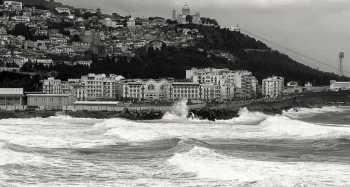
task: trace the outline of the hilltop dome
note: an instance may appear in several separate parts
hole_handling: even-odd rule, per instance
[[[182,14],[188,16],[186,15],[190,15],[190,8],[188,4],[186,3],[182,9]]]

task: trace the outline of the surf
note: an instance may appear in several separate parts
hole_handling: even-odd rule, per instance
[[[301,162],[278,162],[258,160],[252,160],[232,157],[228,155],[225,155],[214,150],[207,148],[197,146],[186,152],[176,153],[166,161],[170,165],[176,167],[181,171],[187,173],[193,173],[197,178],[206,179],[228,181],[236,182],[237,185],[262,186],[294,186],[299,185],[314,186],[337,185],[350,185],[350,168],[346,165],[331,163]]]

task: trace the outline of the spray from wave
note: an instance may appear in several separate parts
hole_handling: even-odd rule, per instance
[[[225,123],[240,124],[244,124],[255,123],[260,122],[268,117],[269,116],[265,114],[260,112],[251,112],[246,108],[241,108],[239,112],[238,113],[238,117],[228,120],[217,120],[218,123]]]
[[[165,120],[186,120],[188,116],[189,110],[187,104],[188,101],[186,100],[182,100],[178,102],[172,107],[172,110],[166,113],[165,114],[162,119]]]

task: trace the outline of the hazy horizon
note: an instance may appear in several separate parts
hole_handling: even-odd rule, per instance
[[[185,2],[189,4],[193,12],[200,12],[202,17],[209,17],[216,18],[222,26],[232,26],[238,24],[244,29],[255,35],[262,36],[272,42],[267,44],[273,48],[288,54],[298,61],[315,68],[326,71],[337,72],[337,56],[340,51],[345,51],[344,71],[350,77],[350,64],[346,54],[350,53],[350,48],[347,44],[350,37],[350,26],[346,24],[346,19],[350,14],[350,1],[340,0],[248,0],[219,0],[215,1],[205,0],[189,0],[185,1],[165,0],[149,0],[145,1],[135,0],[101,0],[98,2],[91,0],[57,0],[76,7],[89,8],[100,8],[105,12],[110,13],[115,12],[125,15],[131,15],[143,17],[154,16],[161,16],[166,18],[170,18],[172,9],[176,8],[179,12]],[[293,54],[294,50],[327,64],[327,65],[318,64],[314,61],[307,59],[299,58],[302,56]],[[274,42],[288,48],[293,50],[287,50],[286,49],[274,44]]]

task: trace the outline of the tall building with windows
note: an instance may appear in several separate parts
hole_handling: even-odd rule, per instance
[[[132,79],[130,80],[124,80],[118,83],[117,86],[117,97],[120,98],[126,99],[147,100],[151,101],[154,100],[168,100],[170,96],[170,91],[171,81],[164,79],[157,80],[153,79],[146,80],[136,79]]]
[[[200,95],[200,91],[201,87],[200,84],[191,82],[174,82],[171,84],[170,91],[170,99],[173,100],[180,100],[184,99],[191,100],[199,100],[201,99]]]
[[[198,69],[194,68],[186,71],[186,79],[188,79],[195,83],[198,83],[202,85],[202,97],[206,100],[211,100],[215,99],[222,100],[229,100],[235,98],[233,97],[248,98],[255,97],[257,94],[257,89],[258,83],[257,79],[253,76],[251,72],[247,71],[234,71],[227,69],[218,69],[212,68]]]
[[[56,79],[52,77],[49,78],[45,80],[43,80],[43,84],[42,86],[43,90],[42,88],[43,93],[48,94],[61,94],[63,93],[62,86],[62,81],[58,79]]]
[[[116,92],[116,88],[117,82],[123,79],[123,77],[115,75],[111,75],[107,76],[104,74],[89,74],[86,76],[82,76],[81,78],[81,82],[85,90],[84,89],[87,101],[88,100],[107,99],[111,99],[116,98],[117,94]]]
[[[273,76],[263,80],[262,83],[262,92],[263,96],[271,98],[275,98],[281,96],[284,88],[284,78],[282,77]]]

